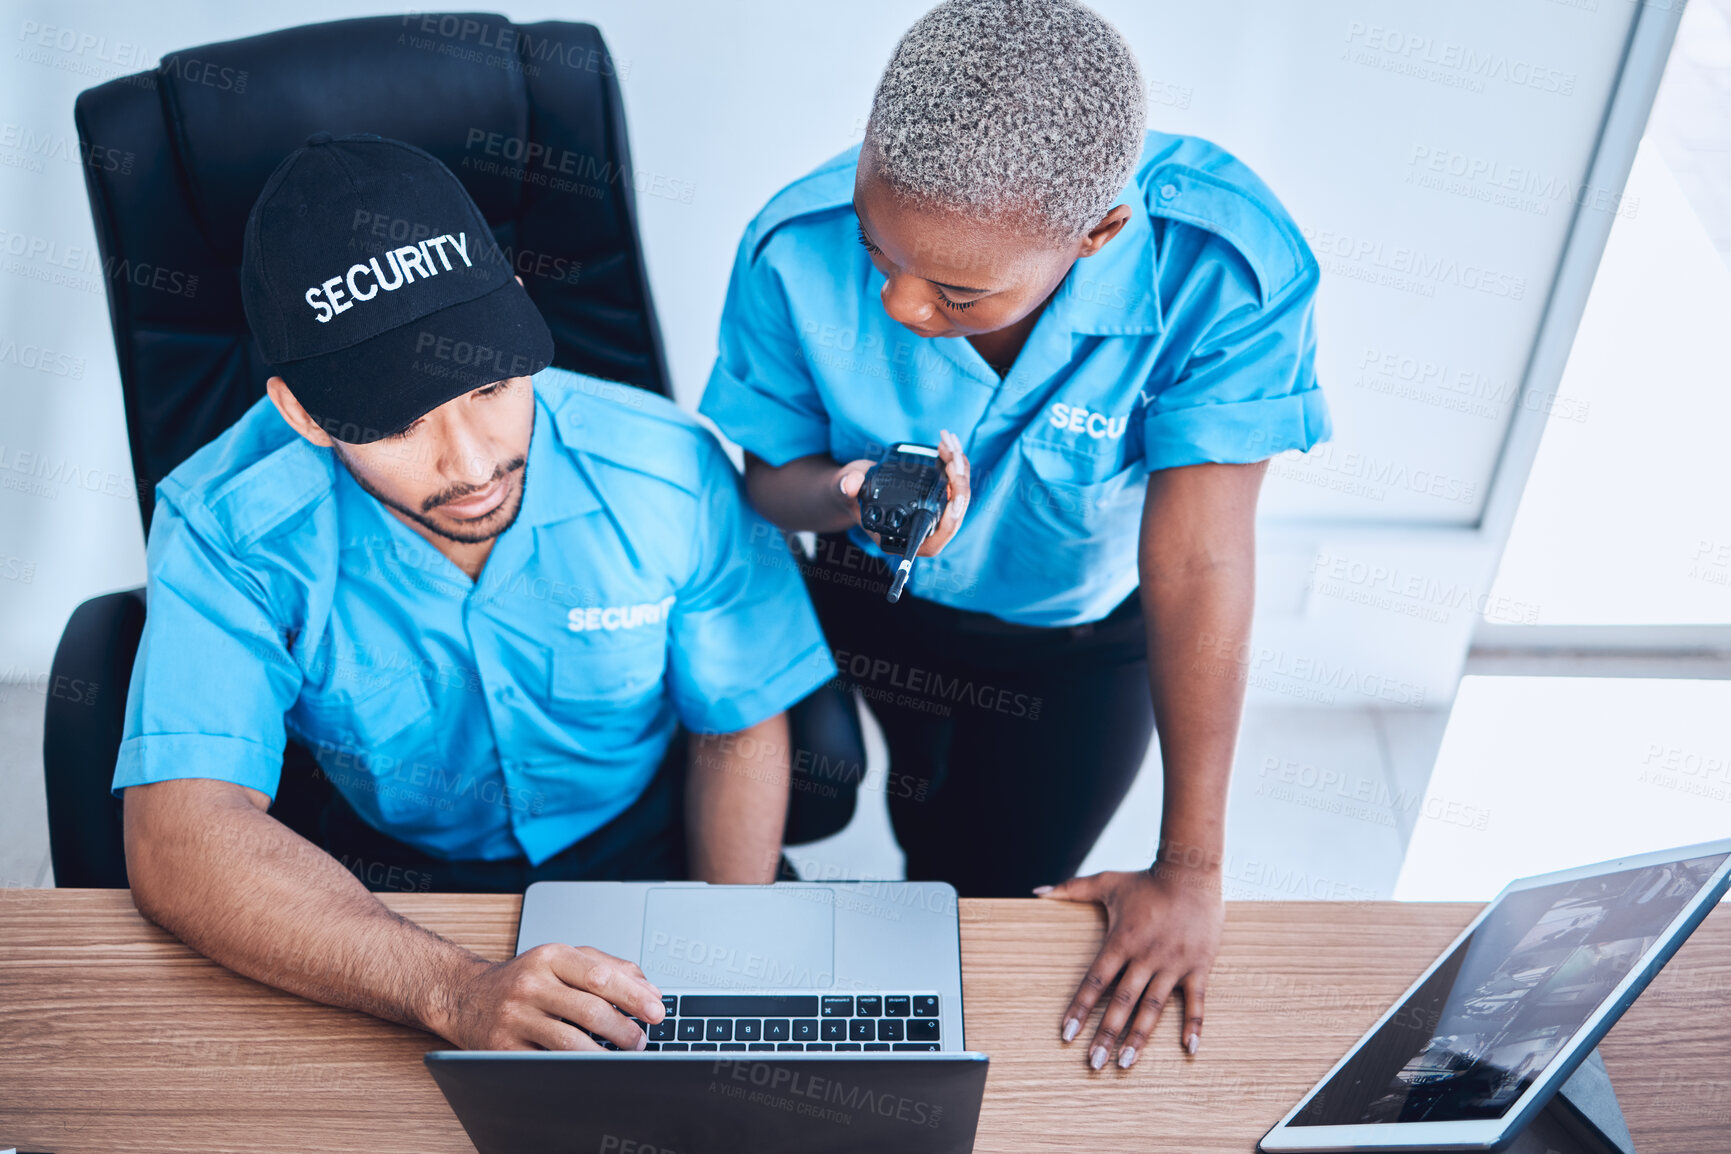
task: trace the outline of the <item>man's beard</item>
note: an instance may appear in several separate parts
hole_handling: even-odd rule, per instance
[[[409,508],[371,486],[364,477],[351,466],[341,446],[334,444],[335,454],[359,486],[378,501],[436,535],[460,544],[478,544],[496,538],[512,526],[520,513],[526,489],[526,457],[520,457],[497,467],[492,478],[480,485],[466,484],[454,485],[426,499],[419,510]],[[453,530],[430,519],[427,514],[440,505],[457,500],[481,490],[518,470],[523,471],[516,496],[516,502],[502,522],[494,528],[480,528],[470,531]],[[495,516],[505,509],[502,505],[487,516]]]

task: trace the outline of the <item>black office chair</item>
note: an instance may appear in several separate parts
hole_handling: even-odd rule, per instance
[[[310,25],[176,53],[148,72],[113,80],[79,94],[74,112],[107,288],[141,515],[148,530],[156,482],[240,417],[263,393],[268,373],[246,324],[239,287],[243,229],[250,207],[276,164],[315,131],[370,132],[415,143],[446,163],[474,198],[553,332],[554,365],[672,395],[639,239],[632,167],[618,82],[602,35],[589,24],[554,22],[520,25],[491,14],[421,14]],[[125,887],[120,803],[110,795],[128,683],[146,612],[142,590],[95,597],[74,611],[54,657],[47,707],[44,753],[52,858],[57,886]],[[305,750],[291,744],[273,814],[316,842],[318,818],[330,789]],[[833,703],[817,710],[840,740],[840,760],[859,748],[856,716],[838,717]],[[853,808],[850,794],[844,814],[832,804],[803,827],[819,836],[840,828]]]

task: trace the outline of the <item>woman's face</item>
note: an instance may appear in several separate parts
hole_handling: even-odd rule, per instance
[[[1115,205],[1097,227],[1075,241],[1058,243],[1008,217],[985,217],[914,204],[897,194],[877,175],[869,147],[863,151],[857,170],[854,200],[862,244],[885,281],[880,297],[889,316],[923,337],[964,337],[986,334],[1014,325],[1040,308],[1060,284],[1074,262],[1100,250],[1130,217],[1128,207]]]

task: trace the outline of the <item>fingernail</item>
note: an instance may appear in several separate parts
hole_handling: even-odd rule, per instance
[[[1199,1034],[1193,1033],[1188,1036],[1186,1043],[1186,1048],[1189,1055],[1193,1056],[1197,1053],[1199,1046]]]
[[[1080,1024],[1078,1020],[1072,1018],[1065,1021],[1062,1031],[1062,1041],[1066,1043],[1071,1042],[1079,1032]]]
[[[1032,893],[1037,896],[1043,896],[1051,892],[1054,887],[1050,885],[1041,885],[1033,889]]]
[[[1106,1063],[1108,1056],[1107,1049],[1103,1046],[1097,1046],[1090,1053],[1090,1065],[1093,1070],[1100,1070]]]
[[[1128,1069],[1135,1063],[1137,1055],[1137,1050],[1133,1047],[1126,1047],[1120,1051],[1118,1062],[1119,1068]]]
[[[645,1049],[647,1044],[647,1039],[646,1035],[640,1034],[635,1047],[636,1051],[641,1051]]]

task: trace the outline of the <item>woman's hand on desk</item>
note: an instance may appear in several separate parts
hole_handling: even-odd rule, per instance
[[[1192,1056],[1200,1042],[1206,981],[1219,948],[1224,919],[1224,905],[1218,872],[1163,864],[1156,871],[1104,872],[1034,891],[1048,899],[1100,902],[1109,915],[1106,939],[1065,1013],[1060,1029],[1063,1042],[1073,1041],[1086,1026],[1097,1003],[1117,979],[1089,1048],[1089,1064],[1096,1070],[1104,1066],[1117,1046],[1117,1064],[1128,1069],[1143,1050],[1174,990],[1182,993],[1185,1010],[1180,1042]]]
[[[481,1050],[597,1050],[602,1046],[584,1030],[614,1043],[622,1050],[638,1050],[647,1042],[644,1034],[621,1010],[646,1022],[659,1022],[665,1015],[660,993],[635,964],[589,948],[546,943],[504,962],[490,963],[479,960],[449,988],[445,1009],[432,1024],[438,1033],[462,1048]]]

